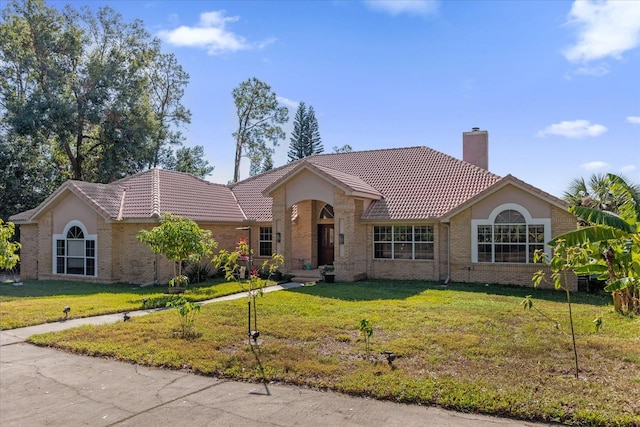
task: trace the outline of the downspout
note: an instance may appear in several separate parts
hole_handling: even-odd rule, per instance
[[[444,224],[447,228],[447,277],[445,280],[444,284],[446,285],[448,284],[450,280],[451,268],[450,259],[451,255],[450,242],[450,225],[446,223]]]

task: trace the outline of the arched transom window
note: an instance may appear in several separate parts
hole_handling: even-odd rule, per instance
[[[496,209],[488,220],[478,220],[472,221],[473,244],[472,261],[487,263],[532,263],[535,250],[544,250],[546,241],[550,240],[550,219],[533,219],[526,210],[518,206],[503,206],[504,209]]]
[[[54,235],[55,255],[54,265],[56,274],[65,274],[91,276],[96,276],[96,237],[92,235],[87,234],[82,224],[76,221],[73,221],[65,228],[66,232],[61,235]]]
[[[322,208],[320,212],[319,219],[334,219],[334,211],[333,207],[329,204],[325,204],[323,208]]]

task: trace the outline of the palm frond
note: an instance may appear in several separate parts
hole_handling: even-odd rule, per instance
[[[594,226],[586,227],[560,235],[555,238],[548,243],[549,246],[556,246],[559,241],[564,241],[568,247],[569,246],[580,245],[589,242],[593,243],[597,242],[625,238],[628,234],[628,233],[615,228],[599,225]]]
[[[580,206],[572,206],[568,208],[570,212],[588,223],[610,227],[632,234],[637,233],[637,231],[634,227],[619,216],[613,213],[596,209],[593,209]]]

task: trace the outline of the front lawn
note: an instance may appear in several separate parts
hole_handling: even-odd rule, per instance
[[[563,293],[514,287],[454,284],[447,287],[425,282],[375,282],[324,284],[267,294],[258,300],[258,325],[262,346],[255,348],[247,344],[247,314],[246,299],[206,305],[197,315],[195,326],[198,336],[190,341],[176,337],[180,319],[174,309],[110,325],[81,327],[61,332],[34,336],[30,341],[89,355],[111,357],[136,363],[173,369],[189,369],[199,374],[257,382],[274,381],[408,403],[433,404],[461,411],[479,412],[528,420],[565,422],[569,424],[603,426],[640,426],[640,318],[624,317],[613,312],[609,296],[573,295],[581,378],[573,378],[574,361]],[[374,328],[368,356],[357,324],[366,317]],[[527,294],[532,294],[535,306],[560,323],[559,328],[532,310],[525,310],[520,303]],[[390,366],[382,351],[393,351],[397,357]],[[602,326],[596,333],[592,319],[602,317]]]
[[[142,287],[130,284],[95,284],[65,281],[27,281],[21,286],[0,282],[0,329],[10,329],[63,320],[64,316],[63,310],[65,306],[70,306],[69,319],[136,310],[146,308],[164,307],[167,300],[174,297],[164,294],[168,286],[158,286]],[[189,286],[183,296],[192,301],[200,301],[243,291],[238,282],[227,282],[222,279],[213,279],[206,282]]]

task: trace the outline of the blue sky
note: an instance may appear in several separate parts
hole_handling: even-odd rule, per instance
[[[456,157],[462,157],[462,132],[478,127],[489,132],[489,169],[500,176],[510,174],[560,198],[573,179],[608,172],[621,174],[634,183],[640,183],[640,1],[378,1],[112,1],[107,2],[127,20],[142,18],[147,29],[163,41],[163,51],[174,53],[191,78],[182,103],[192,111],[192,122],[184,130],[187,146],[202,145],[214,170],[208,180],[224,184],[232,178],[235,146],[232,134],[238,126],[231,91],[247,78],[256,77],[270,85],[291,113],[286,137],[276,149],[275,166],[285,165],[293,116],[300,100],[315,108],[325,152],[349,143],[355,150],[426,146]],[[248,161],[244,158],[241,179],[248,177]],[[92,0],[93,8],[108,3]],[[68,2],[48,1],[58,7]],[[87,2],[69,2],[76,7]]]

